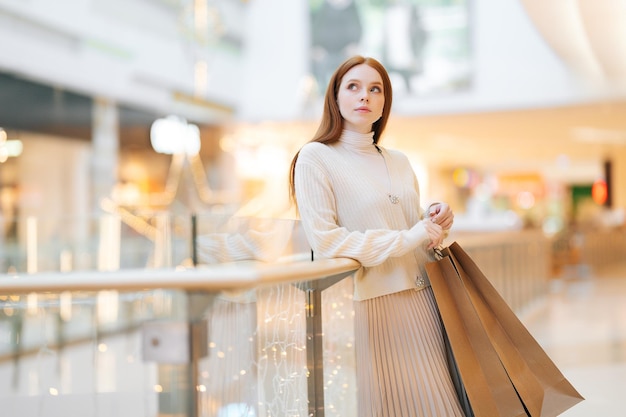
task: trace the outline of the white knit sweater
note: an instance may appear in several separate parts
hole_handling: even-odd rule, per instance
[[[373,133],[361,134],[344,130],[339,142],[329,145],[314,142],[308,143],[301,149],[295,169],[296,198],[303,227],[316,258],[348,257],[359,261],[363,267],[356,272],[354,298],[362,300],[422,286],[418,284],[420,278],[428,283],[424,267],[425,262],[433,260],[432,251],[428,251],[429,239],[421,222],[424,212],[420,205],[420,197],[417,179],[407,157],[399,151],[383,149],[380,154],[373,143]],[[391,204],[388,194],[399,195],[399,204]]]

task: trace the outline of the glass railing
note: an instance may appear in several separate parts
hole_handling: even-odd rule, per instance
[[[75,241],[59,232],[47,233],[41,222],[21,225],[28,233],[8,251],[2,246],[3,272],[0,276],[0,403],[3,416],[95,416],[99,417],[174,416],[247,417],[353,415],[356,405],[356,394],[352,291],[352,272],[359,266],[354,260],[342,259],[311,261],[310,250],[297,221],[231,217],[226,215],[172,216],[158,213],[136,217],[117,217],[83,222],[80,228],[97,231],[92,239],[86,231]],[[530,231],[510,234],[449,235],[466,249],[517,313],[545,295],[550,274],[551,244],[540,232]],[[74,230],[76,223],[59,222],[58,231]]]
[[[350,278],[335,284],[355,267],[348,266],[340,273],[316,280],[265,286],[234,292],[203,292],[152,289],[140,292],[99,291],[92,293],[71,291],[60,293],[41,292],[11,297],[3,302],[3,316],[0,322],[0,401],[4,416],[155,416],[159,415],[202,416],[228,416],[325,415],[349,415],[348,410],[355,410],[355,399]],[[320,285],[329,287],[315,305]]]
[[[354,360],[352,335],[351,274],[359,265],[353,260],[311,260],[310,251],[296,221],[238,218],[211,215],[174,219],[150,218],[151,235],[128,231],[128,225],[118,219],[102,221],[111,237],[75,247],[93,259],[108,246],[108,256],[114,261],[106,267],[62,268],[56,260],[59,252],[50,250],[56,241],[44,241],[40,238],[16,246],[21,263],[10,261],[12,268],[0,277],[0,402],[3,416],[269,416],[346,415],[355,408]],[[32,258],[38,259],[33,273]],[[76,251],[64,256],[74,258]]]
[[[183,263],[189,256],[191,243],[190,239],[191,233],[190,215],[177,216],[166,213],[133,213],[120,210],[114,214],[105,214],[97,218],[93,217],[56,218],[34,217],[17,220],[6,226],[4,236],[0,236],[2,249],[0,257],[0,273],[27,273],[58,271],[107,271],[134,268],[153,268],[170,267]]]

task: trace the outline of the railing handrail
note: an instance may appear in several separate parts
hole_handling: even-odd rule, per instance
[[[0,275],[0,294],[10,294],[40,292],[80,291],[118,290],[129,291],[137,291],[155,289],[176,289],[180,290],[217,292],[249,289],[261,285],[313,280],[355,271],[361,266],[356,260],[345,258],[335,258],[333,259],[299,260],[287,262],[266,263],[258,261],[249,261],[184,268],[150,269],[128,269],[113,271],[83,271],[10,274]]]

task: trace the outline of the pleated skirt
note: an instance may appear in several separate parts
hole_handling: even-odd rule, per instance
[[[464,417],[454,386],[446,357],[446,351],[441,324],[432,289],[428,287],[419,291],[410,290],[362,301],[355,301],[355,333],[358,417]]]

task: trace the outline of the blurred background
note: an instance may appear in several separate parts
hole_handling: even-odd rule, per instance
[[[55,2],[0,0],[0,190],[3,239],[16,238],[15,218],[76,216],[123,209],[131,213],[154,209],[181,212],[223,212],[274,217],[294,217],[286,192],[287,167],[292,156],[313,134],[321,112],[321,100],[329,74],[344,57],[357,53],[376,57],[388,67],[394,82],[394,112],[383,144],[406,151],[414,164],[426,200],[446,199],[458,213],[456,230],[539,228],[552,235],[575,225],[613,226],[623,224],[626,201],[626,46],[624,3],[618,0],[541,2],[530,0],[303,0],[295,1],[263,0],[60,0]]]
[[[308,251],[287,194],[290,158],[313,136],[321,116],[322,99],[328,78],[339,62],[354,54],[374,56],[388,68],[394,87],[393,112],[381,144],[404,151],[416,169],[424,201],[446,200],[456,212],[451,237],[463,244],[587,400],[568,415],[621,415],[626,362],[626,322],[624,276],[626,185],[626,4],[625,0],[91,0],[0,0],[0,286],[23,282],[25,294],[0,293],[0,390],[6,415],[197,416],[311,415],[310,369],[321,362],[307,357],[318,333],[305,324],[305,292],[290,284],[252,289],[249,294],[222,294],[198,315],[192,308],[195,294],[157,290],[134,292],[41,291],[50,282],[63,283],[67,272],[78,271],[77,280],[103,280],[103,271],[137,270],[117,278],[146,280],[154,270],[255,259],[269,260]],[[324,387],[328,415],[349,415],[355,407],[350,277],[322,300],[326,315]],[[178,367],[149,357],[156,346],[143,347],[141,325],[156,319],[209,321],[208,358]],[[28,281],[44,285],[29,290]]]

